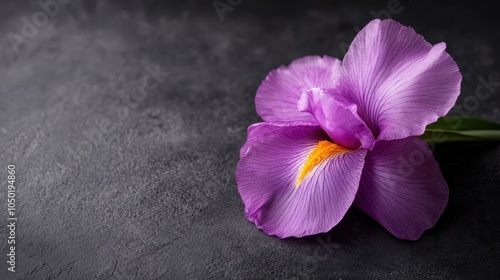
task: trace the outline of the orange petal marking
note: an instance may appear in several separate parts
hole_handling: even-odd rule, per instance
[[[309,155],[306,161],[303,166],[298,178],[296,182],[296,187],[298,187],[306,175],[317,165],[327,158],[333,155],[350,151],[349,149],[343,147],[329,141],[324,140],[319,142],[314,149]]]

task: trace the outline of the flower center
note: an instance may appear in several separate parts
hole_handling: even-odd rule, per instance
[[[349,151],[349,149],[343,147],[331,142],[326,140],[323,140],[318,142],[314,149],[309,155],[306,161],[303,166],[298,178],[296,182],[296,187],[298,187],[304,178],[313,168],[319,164],[324,160],[329,157],[336,154],[343,153]]]

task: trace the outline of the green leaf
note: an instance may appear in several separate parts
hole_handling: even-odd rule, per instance
[[[434,142],[438,143],[445,142],[472,141],[496,141],[500,140],[500,124],[486,120],[478,118],[454,116],[447,116],[439,119],[434,123],[428,125],[424,133],[421,137],[427,140],[427,142]]]

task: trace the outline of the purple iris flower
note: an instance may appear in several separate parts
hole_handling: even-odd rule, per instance
[[[432,45],[412,29],[391,20],[373,20],[356,36],[342,62],[332,57],[309,56],[295,60],[288,66],[271,71],[258,89],[255,100],[257,113],[266,121],[249,126],[247,142],[241,149],[236,175],[238,189],[244,204],[246,218],[267,234],[281,237],[300,237],[329,231],[341,220],[352,205],[368,214],[395,236],[402,239],[415,240],[436,223],[448,201],[448,187],[427,143],[417,136],[424,134],[426,126],[447,113],[453,106],[460,92],[461,75],[456,63],[445,50],[445,43]]]

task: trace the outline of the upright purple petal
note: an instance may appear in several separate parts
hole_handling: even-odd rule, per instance
[[[357,109],[356,105],[350,104],[350,106],[346,106],[333,98],[335,89],[324,89],[314,88],[303,93],[298,103],[299,110],[309,112],[314,116],[316,120],[327,133],[333,141],[344,147],[351,149],[355,149],[361,146],[368,149],[373,145],[374,139],[371,131],[361,119],[357,115]]]
[[[425,230],[435,225],[447,204],[449,190],[437,163],[434,159],[431,151],[424,140],[416,137],[410,137],[405,139],[388,141],[378,141],[372,150],[368,152],[359,190],[354,205],[368,214],[376,220],[390,232],[398,238],[412,240],[418,239]]]
[[[260,86],[257,91],[255,99],[256,110],[258,114],[264,120],[268,122],[277,121],[314,121],[314,118],[305,112],[299,112],[296,105],[302,93],[305,91],[315,87],[328,88],[335,86],[339,75],[340,62],[338,59],[326,56],[307,56],[295,60],[288,66],[282,66],[277,69],[270,72]]]
[[[340,94],[339,101],[356,104],[358,108],[359,115],[367,124],[379,140],[401,139],[410,136],[420,135],[424,132],[426,125],[436,121],[438,117],[443,116],[452,108],[460,92],[461,75],[457,65],[445,50],[445,43],[440,43],[433,46],[411,28],[402,25],[392,20],[374,20],[361,30],[352,43],[342,63],[339,84],[337,88]]]
[[[292,237],[300,237],[329,231],[333,227],[341,220],[352,203],[356,194],[359,184],[366,151],[361,149],[350,151],[343,148],[342,152],[333,154],[317,164],[301,179],[301,174],[308,158],[318,145],[319,141],[325,140],[329,137],[317,126],[300,125],[298,126],[276,127],[276,133],[270,134],[261,141],[252,145],[241,159],[237,167],[236,176],[239,192],[243,200],[247,219],[252,222],[269,235],[275,235],[281,238]],[[270,129],[270,127],[258,126],[254,129]]]

